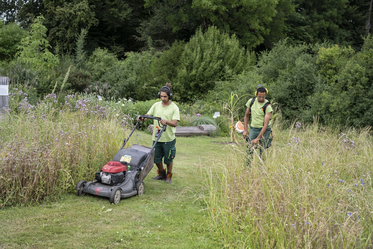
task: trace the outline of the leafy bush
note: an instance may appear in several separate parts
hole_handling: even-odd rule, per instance
[[[85,76],[88,80],[91,73],[92,77],[92,81],[86,89],[87,92],[101,95],[107,98],[130,98],[136,100],[147,100],[155,97],[160,87],[156,86],[152,77],[150,66],[157,54],[149,51],[138,53],[131,52],[126,54],[126,59],[119,61],[114,54],[109,52],[105,49],[98,48],[91,56],[88,63],[89,75],[83,70],[79,70],[80,75]]]
[[[107,73],[104,77],[104,79],[111,79],[110,77],[115,78],[112,80],[115,90],[119,92],[119,96],[129,98],[136,100],[148,100],[158,96],[157,94],[161,86],[157,86],[153,79],[151,71],[151,64],[158,54],[151,51],[146,51],[141,53],[137,53],[131,52],[126,54],[126,59],[120,63],[118,67]]]
[[[10,86],[11,84],[18,85],[23,85],[26,87],[32,87],[37,88],[39,81],[40,77],[40,73],[38,71],[31,69],[23,64],[18,62],[17,60],[14,60],[4,65],[1,71],[2,76],[3,75],[7,75],[8,78],[9,76],[10,82]]]
[[[315,47],[304,45],[296,45],[298,46],[289,45],[286,40],[279,43],[269,52],[263,53],[259,59],[257,73],[262,77],[263,81],[268,89],[272,98],[277,102],[284,118],[289,119],[300,118],[308,121],[312,121],[312,115],[310,116],[305,115],[310,108],[312,103],[307,102],[308,97],[314,93],[316,84],[320,81],[319,76],[318,68],[316,65],[317,56],[316,55]]]
[[[373,75],[369,72],[373,61],[371,57],[372,53],[372,49],[365,49],[356,53],[351,47],[344,47],[335,46],[328,48],[322,48],[319,53],[318,61],[319,71],[325,83],[318,85],[317,91],[310,98],[313,104],[313,114],[318,114],[323,122],[337,124],[359,126],[365,126],[370,125],[373,120],[369,113],[372,113],[369,102],[370,103],[373,95],[372,88],[372,83],[370,79]],[[371,43],[371,38],[366,38],[366,44]]]
[[[137,102],[133,104],[133,105],[129,111],[129,114],[132,119],[134,125],[137,121],[137,117],[140,115],[145,115],[150,109],[153,104],[161,100],[157,99],[153,99],[155,100],[141,101]],[[140,129],[146,129],[148,126],[149,125],[153,123],[153,120],[149,120],[149,119],[144,122],[141,123],[142,127],[141,125]]]
[[[215,120],[219,128],[217,132],[217,135],[224,136],[229,136],[230,132],[230,127],[229,120],[226,116],[222,115],[224,116],[217,117]]]
[[[89,58],[87,65],[89,70],[91,73],[93,77],[93,79],[97,81],[101,79],[101,78],[109,69],[115,65],[118,61],[117,57],[106,49],[97,48],[92,54]]]
[[[5,24],[1,19],[0,21],[0,60],[6,60],[13,59],[17,51],[17,48],[22,38],[26,36],[27,32],[23,29],[16,23],[11,23]]]
[[[214,89],[215,82],[228,79],[233,75],[237,74],[249,69],[255,62],[253,55],[240,46],[238,39],[234,36],[229,36],[228,34],[220,32],[216,27],[211,27],[204,33],[199,29],[196,33],[184,47],[184,51],[180,59],[177,76],[177,80],[174,84],[174,91],[176,99],[184,102],[191,101],[201,98],[210,90]]]
[[[180,64],[180,59],[184,51],[185,45],[185,41],[175,41],[169,49],[162,52],[160,56],[154,59],[151,64],[151,70],[154,77],[155,84],[159,86],[164,84],[166,82],[176,82],[177,76],[177,69]]]
[[[194,117],[193,115],[188,114],[180,113],[180,121],[178,122],[178,126],[192,126],[192,121]]]

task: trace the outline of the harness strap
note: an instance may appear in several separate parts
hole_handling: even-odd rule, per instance
[[[270,105],[270,101],[269,101],[265,103],[261,109],[264,113],[265,116],[266,113],[265,112],[267,107]],[[256,99],[256,97],[253,97],[249,107],[249,117],[250,119],[251,112],[251,108],[254,103]],[[263,120],[263,124],[264,126],[264,122]]]

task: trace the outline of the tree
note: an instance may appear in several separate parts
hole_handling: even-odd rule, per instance
[[[48,30],[48,39],[53,48],[60,53],[73,53],[75,37],[79,34],[81,29],[89,30],[86,48],[90,54],[98,47],[107,48],[122,57],[125,51],[137,50],[143,47],[143,42],[136,42],[136,36],[139,36],[136,30],[142,20],[147,18],[149,12],[145,11],[143,0],[107,0],[103,1],[95,0],[69,0],[65,1],[59,0],[35,0],[31,1],[23,0],[11,0],[0,2],[0,10],[7,22],[11,20],[16,21],[24,28],[28,27],[35,17],[42,15],[46,18],[44,24]]]
[[[0,60],[6,60],[12,59],[15,55],[17,51],[18,46],[22,38],[26,36],[27,32],[20,27],[20,26],[13,22],[13,23],[4,24],[0,19]]]
[[[61,52],[72,52],[75,47],[75,42],[76,36],[80,33],[81,29],[86,29],[88,30],[93,26],[98,24],[98,20],[95,15],[92,5],[88,0],[79,1],[75,0],[70,1],[54,0],[46,0],[44,3],[46,23],[49,32],[48,35],[49,40],[53,47],[57,48]]]
[[[344,13],[343,17],[343,21],[339,28],[349,31],[349,35],[347,38],[347,43],[357,50],[360,50],[364,42],[364,37],[369,33],[366,33],[366,25],[368,22],[370,12],[371,14],[370,5],[368,1],[362,0],[349,0],[349,4]]]
[[[216,81],[226,80],[231,76],[242,72],[249,69],[255,62],[253,55],[240,45],[236,37],[220,31],[215,27],[210,27],[204,34],[200,28],[185,46],[183,53],[180,59],[180,64],[177,71],[178,72],[174,89],[174,95],[176,99],[183,101],[193,101],[205,95],[208,91],[213,89]]]
[[[22,63],[37,71],[41,73],[47,73],[51,69],[57,66],[58,62],[59,62],[58,58],[49,51],[50,46],[49,42],[46,38],[46,34],[47,30],[43,24],[44,16],[40,16],[35,19],[34,24],[31,24],[31,30],[28,36],[22,39],[20,43],[20,50],[17,54],[17,60]]]
[[[287,38],[286,36],[287,26],[286,22],[290,16],[292,16],[295,12],[295,7],[292,0],[279,0],[275,8],[276,14],[272,19],[272,21],[267,25],[269,32],[267,35],[263,35],[264,39],[262,44],[256,48],[256,51],[261,51],[270,49],[278,42],[283,39]]]
[[[99,47],[102,48],[106,48],[120,57],[124,57],[124,52],[129,50],[127,47],[137,47],[132,44],[134,41],[134,37],[135,33],[129,33],[134,31],[132,26],[135,22],[132,17],[132,11],[128,1],[116,0],[107,0],[103,1],[99,0],[88,0],[90,8],[96,20],[89,28],[89,31],[87,37],[87,48],[90,52]]]
[[[178,1],[145,1],[145,5],[151,13],[148,19],[143,20],[138,28],[139,36],[139,40],[140,40],[146,43],[151,39],[153,48],[160,50],[166,50],[177,40],[188,41],[200,24],[198,16],[191,8],[190,0],[182,2]]]
[[[277,22],[281,22],[282,16],[277,14],[277,8],[279,1],[277,0],[263,0],[259,1],[251,0],[242,1],[232,0],[228,1],[214,0],[211,1],[197,0],[192,3],[192,9],[198,13],[202,18],[205,28],[212,25],[216,26],[219,30],[224,31],[232,35],[235,34],[243,46],[244,45],[250,49],[256,47],[264,42],[264,37],[269,35],[271,30],[269,29],[270,25],[273,21],[273,18],[277,16],[281,20],[276,20]]]
[[[45,24],[48,30],[48,38],[53,47],[57,50],[63,53],[72,53],[75,47],[75,39],[82,29],[88,30],[86,48],[90,54],[98,47],[107,48],[118,54],[122,54],[127,44],[123,44],[123,39],[128,40],[127,36],[131,37],[134,35],[126,33],[129,18],[130,18],[131,9],[125,1],[117,0],[108,0],[104,1],[94,0],[82,0],[84,1],[72,0],[65,1],[59,0],[44,0],[42,13],[45,13]]]
[[[50,46],[46,36],[47,29],[43,24],[44,16],[38,16],[31,25],[31,29],[28,35],[22,39],[19,46],[19,50],[16,55],[16,59],[11,63],[12,67],[10,70],[10,77],[19,83],[27,85],[31,82],[32,85],[36,86],[39,94],[50,93],[56,83],[51,81],[55,73],[54,69],[58,65],[59,61],[58,57],[52,54],[49,50]]]
[[[360,0],[331,0],[309,1],[295,0],[296,10],[286,22],[287,28],[286,34],[290,40],[298,44],[303,43],[309,43],[314,44],[324,42],[325,40],[330,41],[335,44],[344,45],[353,45],[356,47],[360,47],[362,43],[362,37],[364,33],[365,24],[367,17],[369,6],[366,1]]]
[[[19,5],[17,5],[17,1],[15,0],[10,0],[6,1],[1,1],[0,4],[0,18],[4,19],[7,22],[15,22],[16,20],[17,13],[19,9]]]
[[[215,26],[220,30],[236,36],[240,40],[241,44],[250,49],[254,48],[263,43],[266,36],[270,36],[271,33],[270,26],[276,27],[282,30],[283,24],[275,25],[275,22],[282,23],[291,10],[292,6],[288,0],[263,0],[259,2],[254,0],[239,1],[237,0],[224,1],[218,0],[207,1],[201,0],[191,0],[181,1],[173,0],[169,1],[153,0],[145,0],[145,6],[153,9],[155,15],[145,23],[152,27],[161,27],[158,32],[152,28],[145,29],[145,35],[150,35],[155,41],[166,32],[166,41],[170,41],[172,38],[176,40],[176,36],[180,37],[185,34],[185,40],[189,39],[191,31],[195,30],[197,27],[201,27],[202,31],[206,31],[211,26]],[[276,34],[279,38],[283,35]],[[278,8],[280,2],[282,7]],[[275,16],[278,19],[274,20]]]

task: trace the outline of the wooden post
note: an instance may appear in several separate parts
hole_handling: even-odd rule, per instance
[[[7,77],[0,77],[0,112],[3,112],[4,110],[4,108],[8,107],[9,103],[9,78]]]

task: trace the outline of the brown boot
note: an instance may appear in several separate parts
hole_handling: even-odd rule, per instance
[[[169,173],[167,174],[166,183],[171,183],[172,181],[172,173]]]
[[[152,177],[152,179],[159,180],[166,180],[166,171],[164,170],[162,171],[158,169],[157,171],[158,175],[156,177]]]

